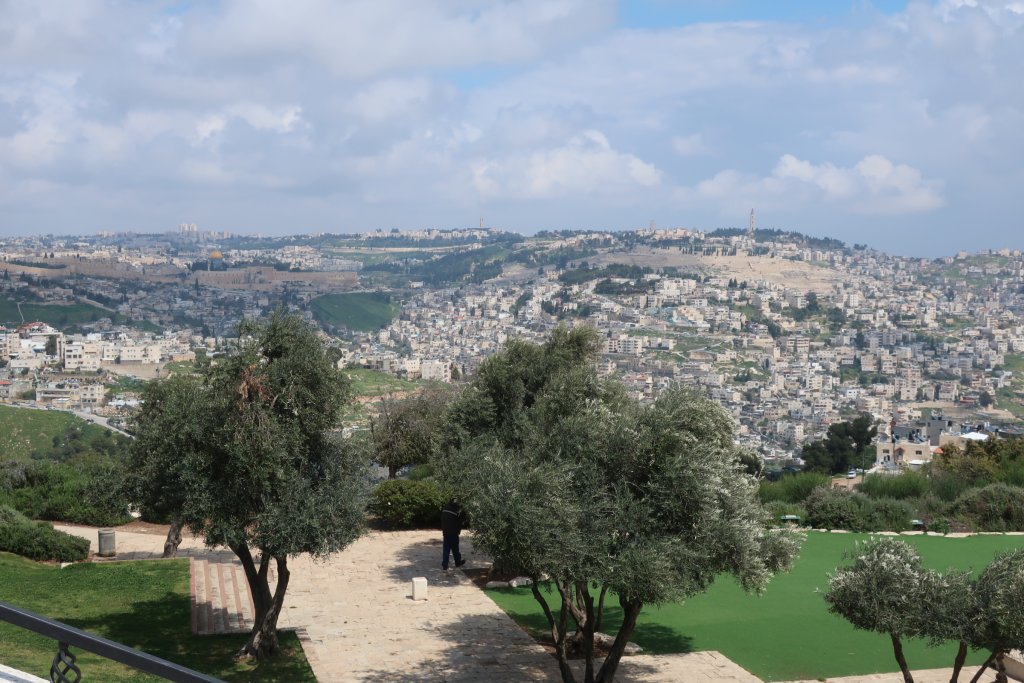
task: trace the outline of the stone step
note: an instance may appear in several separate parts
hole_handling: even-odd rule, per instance
[[[254,609],[244,571],[240,563],[236,560],[216,559],[202,559],[190,557],[192,625],[193,632],[200,635],[249,632],[252,628]]]

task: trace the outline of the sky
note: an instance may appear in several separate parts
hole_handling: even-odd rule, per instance
[[[76,0],[72,2],[0,0],[0,235],[174,230],[183,221],[211,230],[269,234],[492,226],[527,234],[543,229],[631,229],[650,225],[704,229],[745,225],[753,207],[759,227],[795,230],[909,255],[932,256],[999,247],[1024,248],[1024,0],[641,0],[616,3],[609,0],[209,0]]]

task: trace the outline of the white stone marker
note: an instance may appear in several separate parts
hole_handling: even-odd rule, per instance
[[[412,598],[414,601],[419,600],[427,600],[427,579],[424,577],[416,577],[412,579]]]

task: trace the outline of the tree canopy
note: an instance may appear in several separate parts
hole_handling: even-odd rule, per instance
[[[749,590],[763,589],[772,573],[787,566],[797,548],[793,536],[767,530],[754,479],[744,474],[730,416],[714,402],[681,390],[668,391],[654,405],[642,406],[618,384],[598,378],[591,362],[597,343],[592,329],[558,330],[543,347],[516,341],[488,360],[451,412],[457,434],[437,470],[469,508],[476,544],[491,553],[497,566],[533,577],[533,592],[548,619],[564,681],[576,680],[567,662],[572,647],[580,648],[586,660],[584,681],[613,681],[621,655],[643,606],[683,599],[705,590],[720,573],[731,573]],[[617,599],[624,612],[624,622],[600,670],[594,671],[594,635],[600,628],[605,597]],[[556,595],[553,609],[545,595]],[[546,591],[539,585],[547,577]]]
[[[872,417],[865,413],[851,421],[835,423],[829,427],[825,439],[810,442],[803,447],[801,454],[806,470],[830,473],[844,472],[853,466],[863,467],[874,460],[874,453],[868,452],[878,431]]]

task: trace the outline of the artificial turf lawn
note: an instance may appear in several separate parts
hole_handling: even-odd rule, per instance
[[[190,630],[189,564],[187,559],[106,563],[102,564],[82,563],[61,569],[0,552],[0,600],[18,606],[228,681],[277,682],[316,682],[295,633],[281,633],[282,654],[257,665],[234,661],[233,655],[245,641],[246,635],[196,636]],[[0,663],[46,678],[56,649],[55,641],[0,621]],[[72,647],[84,680],[117,683],[162,680]]]
[[[632,639],[650,653],[669,653],[716,650],[765,681],[790,681],[898,671],[888,636],[856,630],[841,617],[830,614],[821,593],[827,588],[828,573],[846,562],[842,556],[858,541],[871,537],[867,534],[834,534],[810,532],[791,573],[776,576],[762,596],[746,595],[730,577],[717,581],[708,592],[686,602],[658,607],[644,606]],[[988,535],[965,538],[910,536],[901,538],[918,547],[927,567],[941,570],[951,567],[980,571],[998,551],[1024,547],[1024,537]],[[529,588],[487,590],[488,595],[519,624],[538,636],[548,632],[546,621]],[[952,644],[934,649],[919,641],[905,642],[905,654],[912,670],[951,667],[957,648]],[[616,598],[609,596],[606,603],[604,631],[615,634],[622,620]],[[971,653],[967,663],[980,664],[989,653]],[[557,604],[557,591],[548,600],[554,610]]]

